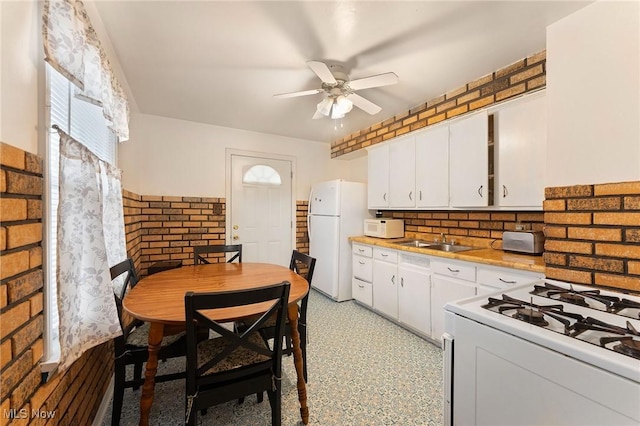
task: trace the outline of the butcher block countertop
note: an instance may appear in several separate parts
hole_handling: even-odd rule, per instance
[[[385,239],[362,236],[349,237],[351,242],[377,246],[391,249],[411,252],[433,256],[477,263],[541,273],[545,273],[545,266],[542,256],[536,256],[511,253],[496,249],[486,247],[486,242],[484,247],[477,243],[462,241],[458,243],[479,248],[472,250],[454,253],[424,248],[403,246],[393,243],[400,241],[406,241],[408,237],[393,239]]]

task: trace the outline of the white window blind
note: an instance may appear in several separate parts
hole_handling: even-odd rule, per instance
[[[45,358],[43,370],[48,371],[54,366],[59,356],[56,263],[56,242],[57,228],[59,149],[59,138],[57,132],[50,127],[56,125],[65,132],[86,146],[101,159],[115,166],[117,141],[114,132],[109,129],[100,107],[75,96],[76,87],[46,63],[47,75],[47,113],[50,131],[47,143],[46,162],[46,259],[45,322]]]

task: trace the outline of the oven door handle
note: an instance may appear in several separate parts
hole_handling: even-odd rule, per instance
[[[454,347],[454,336],[446,332],[442,335],[443,347],[443,351],[444,383],[444,425],[449,426],[453,425],[453,398],[454,358],[453,359],[454,353],[453,351]]]

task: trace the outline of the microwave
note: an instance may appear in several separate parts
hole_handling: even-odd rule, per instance
[[[377,219],[364,219],[364,235],[367,236],[381,238],[397,238],[404,237],[404,221],[400,219],[388,219],[381,218]]]

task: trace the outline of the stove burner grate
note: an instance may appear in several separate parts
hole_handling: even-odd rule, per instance
[[[576,305],[588,307],[589,305],[584,296],[577,294],[569,292],[558,293],[558,300]]]
[[[549,323],[545,319],[543,313],[531,307],[524,307],[522,308],[518,308],[513,316],[515,318],[538,325],[543,326],[547,326]]]
[[[630,356],[637,359],[640,359],[640,341],[628,336],[623,337],[604,337],[600,339],[600,343],[602,347],[606,347],[606,345],[612,343],[619,342],[619,344],[615,345],[612,349],[617,352]]]

